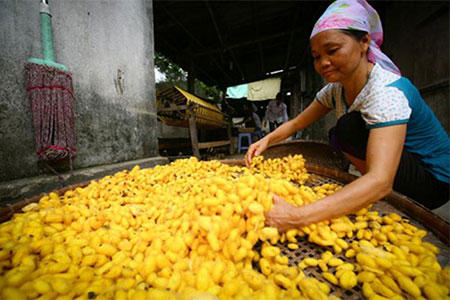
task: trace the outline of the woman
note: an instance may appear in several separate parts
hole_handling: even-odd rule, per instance
[[[450,139],[428,106],[424,102],[416,88],[407,79],[400,76],[400,71],[380,49],[382,38],[382,30],[378,14],[365,0],[339,0],[332,3],[314,26],[310,39],[315,70],[329,82],[316,96],[315,100],[301,113],[294,119],[284,124],[261,140],[251,145],[246,156],[246,164],[250,164],[253,157],[259,155],[270,145],[281,141],[318,120],[334,108],[338,117],[337,125],[329,131],[331,145],[342,150],[363,175],[337,192],[317,202],[300,207],[294,207],[275,194],[273,207],[266,217],[267,224],[276,227],[281,231],[352,213],[388,195],[393,189],[406,195],[433,210],[449,203]]]

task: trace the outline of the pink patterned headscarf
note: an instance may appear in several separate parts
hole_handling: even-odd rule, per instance
[[[367,55],[368,61],[379,64],[383,68],[399,75],[401,75],[399,68],[392,62],[390,58],[381,51],[380,47],[383,41],[383,34],[382,25],[378,13],[364,0],[337,0],[330,5],[316,23],[311,34],[310,38],[323,31],[333,29],[359,30],[364,31],[369,33],[371,38],[371,43]]]

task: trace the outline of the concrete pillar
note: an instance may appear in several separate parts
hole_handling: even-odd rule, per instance
[[[77,148],[78,152],[74,160],[74,169],[78,169],[152,157],[158,155],[155,104],[154,67],[153,9],[151,0],[106,1],[69,0],[49,2],[52,13],[53,34],[56,62],[66,65],[72,74],[75,97],[75,127]],[[34,131],[31,112],[25,90],[23,71],[25,62],[31,57],[42,58],[39,10],[39,1],[25,1],[5,0],[0,2],[0,42],[2,49],[0,56],[0,81],[2,85],[0,96],[0,182],[42,175],[45,171],[39,168],[34,142]]]

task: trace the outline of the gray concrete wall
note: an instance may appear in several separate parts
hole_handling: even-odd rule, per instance
[[[402,71],[402,75],[410,79],[421,92],[424,99],[434,112],[447,132],[449,132],[449,67],[449,57],[450,53],[449,42],[450,37],[449,28],[449,8],[448,1],[394,1],[388,2],[384,24],[385,41],[383,47],[384,51],[389,55]]]
[[[190,138],[189,132],[189,128],[176,127],[172,126],[165,125],[164,123],[160,122],[158,122],[158,137],[161,138]]]
[[[74,162],[75,169],[90,167],[144,158],[157,155],[157,129],[154,102],[154,50],[152,1],[148,0],[106,1],[67,0],[50,2],[53,15],[53,33],[55,44],[56,61],[67,66],[73,74],[73,83],[75,95],[76,135],[78,152]],[[45,173],[38,165],[34,142],[34,133],[28,100],[25,93],[23,65],[30,57],[42,58],[39,18],[39,1],[26,1],[4,0],[0,2],[0,44],[2,48],[0,55],[0,182],[39,175]]]

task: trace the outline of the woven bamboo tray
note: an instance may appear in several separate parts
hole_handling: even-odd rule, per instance
[[[308,242],[306,238],[297,238],[298,242],[299,248],[295,250],[288,249],[285,244],[278,244],[283,255],[289,257],[289,265],[294,266],[307,257],[316,258],[320,258],[323,252],[331,249]],[[394,207],[390,202],[394,201],[393,196],[375,203],[372,209],[378,211],[382,216],[393,212],[411,220],[411,224],[421,229],[429,229],[410,217],[404,212]],[[450,256],[448,241],[445,243],[432,233],[430,232],[423,240],[431,243],[438,247],[441,251],[437,257],[440,264],[445,266],[449,264]],[[360,285],[356,285],[353,289],[346,291],[329,283],[331,290],[330,294],[333,294],[343,299],[364,299]],[[306,185],[313,187],[328,183],[343,185],[345,180],[339,181],[313,172],[310,179]],[[311,267],[304,270],[306,276],[313,277],[324,282],[328,282],[322,276],[319,267]],[[346,262],[356,263],[355,257],[351,259],[344,257],[344,251],[340,254],[335,256]],[[328,272],[334,273],[336,269],[330,266]],[[343,239],[350,243],[356,239],[345,238]],[[409,202],[411,206],[416,205],[412,202]],[[402,295],[409,299],[407,294]]]
[[[349,162],[341,152],[322,142],[321,141],[291,141],[277,144],[267,149],[264,153],[264,158],[278,158],[301,153],[306,159],[306,169],[310,173],[310,177],[306,185],[313,187],[328,183],[338,184],[342,186],[358,178],[346,172]],[[386,215],[393,212],[410,220],[411,224],[421,229],[426,229],[430,233],[422,240],[432,243],[440,249],[440,253],[437,257],[440,264],[444,266],[449,264],[450,260],[449,242],[450,234],[450,225],[445,221],[420,204],[397,192],[392,192],[388,197],[375,203],[372,208],[382,215]],[[289,265],[294,266],[307,257],[320,258],[322,253],[331,249],[308,242],[306,238],[297,238],[299,247],[295,250],[288,249],[286,244],[278,244],[283,254],[289,258]],[[365,299],[359,285],[347,291],[330,284],[331,293],[343,299]],[[319,268],[311,267],[304,270],[305,274],[326,283]],[[233,165],[244,165],[244,160],[225,160],[221,162]],[[355,263],[355,258],[350,259],[345,257],[344,252],[336,256],[346,262]],[[350,244],[354,239],[343,238]],[[336,268],[329,268],[329,272],[334,273]],[[406,299],[410,298],[405,294]]]
[[[449,242],[450,228],[449,224],[419,204],[400,194],[393,192],[388,197],[375,203],[372,209],[377,211],[382,215],[388,214],[392,212],[396,213],[411,220],[411,223],[421,229],[425,229],[429,231],[428,235],[423,239],[438,247],[441,251],[437,258],[441,265],[448,265],[450,260]],[[357,177],[336,169],[332,169],[316,165],[307,164],[306,167],[311,176],[306,185],[313,187],[328,183],[344,185],[356,179]],[[319,258],[323,252],[331,249],[308,242],[305,238],[297,237],[299,248],[295,250],[290,249],[284,244],[278,244],[283,254],[289,258],[289,265],[294,266],[307,257]],[[0,208],[0,222],[4,222],[11,218],[13,214],[21,211],[21,208],[30,203],[37,202],[44,194],[18,202],[12,205]],[[363,299],[361,288],[357,286],[351,290],[346,291],[336,286],[330,285],[331,293],[344,299]],[[319,269],[313,267],[303,270],[307,276],[314,277],[321,281],[326,281],[322,276]],[[87,186],[90,182],[85,182],[54,191],[57,195],[63,195],[66,191],[79,187]],[[220,162],[232,165],[244,165],[243,159],[234,159],[230,160],[223,160]],[[354,263],[356,260],[347,258],[342,254],[336,256],[344,261]],[[348,242],[352,242],[353,239],[343,238]],[[329,272],[334,272],[335,268],[329,268]],[[256,269],[260,268],[255,264]]]
[[[349,162],[342,152],[332,147],[327,143],[320,141],[293,140],[276,144],[268,148],[263,154],[264,158],[277,158],[284,157],[289,155],[302,154],[306,160],[308,165],[322,167],[344,171],[348,170]]]
[[[432,243],[441,250],[437,258],[441,266],[449,265],[450,261],[449,239],[450,235],[450,226],[446,221],[435,215],[425,207],[403,195],[396,192],[393,192],[384,199],[377,202],[373,205],[372,209],[377,211],[382,215],[386,215],[392,212],[410,220],[411,224],[421,229],[428,230],[428,235],[422,240]],[[319,165],[324,163],[319,152],[316,156],[315,164],[311,166],[309,157],[306,157],[308,163],[305,167],[310,174],[310,177],[306,185],[312,187],[319,186],[326,183],[330,183],[337,184],[342,186],[358,178],[357,177],[337,169],[331,169]],[[281,249],[281,253],[289,258],[289,265],[294,266],[307,257],[316,258],[320,258],[323,252],[331,249],[329,248],[308,242],[306,238],[301,238],[297,237],[299,248],[295,250],[288,249],[286,244],[279,243],[277,246]],[[325,149],[327,145],[314,145],[306,143],[294,141],[280,146],[276,148],[276,152],[270,152],[270,155],[266,155],[268,151],[264,153],[265,158],[273,158],[277,157],[281,154],[286,151],[293,155],[292,148],[288,145],[301,146],[310,149]],[[353,300],[365,298],[359,285],[350,290],[346,291],[329,283],[331,290],[330,294],[333,294],[343,299],[349,299]],[[310,267],[303,270],[308,277],[313,277],[323,282],[328,282],[322,276],[319,267]],[[236,159],[234,160],[224,160],[221,162],[233,165],[245,165],[243,160]],[[354,258],[350,259],[345,257],[344,252],[339,255],[334,255],[345,262],[356,263]],[[331,161],[333,165],[343,165],[342,162]],[[337,269],[329,267],[329,272],[334,273]],[[343,239],[350,243],[355,239],[349,239],[345,237]],[[410,299],[408,295],[404,294],[405,299]],[[258,269],[258,265],[253,266]]]

